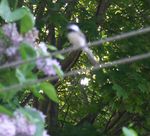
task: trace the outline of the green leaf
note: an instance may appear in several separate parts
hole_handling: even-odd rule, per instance
[[[34,86],[30,89],[34,96],[42,100],[44,100],[44,96],[39,92],[39,88],[36,86]]]
[[[9,22],[13,22],[19,20],[21,20],[20,25],[21,23],[20,29],[21,27],[21,33],[23,33],[27,32],[31,29],[32,29],[35,23],[34,17],[33,15],[27,7],[22,7],[13,11],[13,12],[11,11],[7,0],[2,0],[0,4],[0,15],[5,21],[9,23]]]
[[[0,113],[1,113],[8,114],[6,115],[12,116],[12,112],[5,108],[4,106],[0,105]]]
[[[11,69],[7,69],[3,70],[0,70],[0,76],[1,74],[0,79],[0,99],[3,99],[4,102],[10,102],[11,98],[12,99],[19,89],[18,87],[18,89],[5,91],[1,91],[1,89],[4,89],[11,86],[11,85],[18,84],[18,80],[15,74],[16,74],[15,70]]]
[[[25,43],[22,43],[20,46],[19,50],[21,54],[23,60],[24,59],[25,60],[36,57],[36,53],[34,49],[32,47]]]
[[[35,22],[33,14],[30,13],[29,9],[25,7],[26,11],[26,15],[22,18],[20,23],[21,25],[21,33],[25,33],[29,31],[31,29],[32,29],[35,24]]]
[[[116,93],[119,98],[123,97],[125,99],[128,97],[126,92],[120,85],[116,84],[114,84],[112,88],[114,89],[112,90],[116,90]]]
[[[26,14],[26,10],[24,8],[20,8],[16,10],[13,12],[11,12],[9,5],[7,0],[2,0],[0,4],[0,16],[7,22],[11,22],[16,21],[20,19]]]
[[[9,69],[2,69],[4,70],[0,70],[0,82],[1,86],[4,86],[2,87],[6,86],[6,87],[10,85],[18,83],[17,77],[16,79],[15,77],[15,73],[16,75],[15,70]]]
[[[122,128],[122,129],[124,136],[138,136],[136,132],[132,129],[129,129],[125,127]]]
[[[28,63],[23,65],[22,65],[19,67],[20,71],[17,71],[17,77],[23,77],[23,76],[27,78],[34,79],[36,78],[34,73],[32,71],[36,64],[35,65],[35,61],[33,61]],[[25,43],[22,43],[20,46],[19,50],[22,58],[24,60],[28,60],[34,58],[36,58],[36,53],[34,49],[30,46]]]
[[[46,47],[52,51],[56,51],[57,49],[55,46],[49,45]]]
[[[56,54],[55,57],[59,59],[64,60],[64,56],[60,54]]]
[[[137,87],[141,90],[140,91],[144,93],[148,91],[148,86],[146,86],[146,83],[139,83]]]
[[[35,80],[37,80],[37,78],[36,73],[35,75],[32,71],[32,67],[29,65],[25,65],[18,67],[16,70],[16,76],[21,84],[27,82]]]
[[[0,82],[0,89],[4,87]],[[0,90],[0,92],[1,92],[1,91]]]
[[[63,75],[64,75],[63,71],[58,67],[54,65],[53,64],[54,70],[55,68],[56,74],[61,78],[59,79],[63,79]]]
[[[2,0],[0,4],[0,15],[6,22],[9,18],[11,13],[10,9],[8,5],[8,1],[6,0]]]
[[[16,8],[18,4],[18,0],[9,0],[10,7],[13,9],[17,9]]]
[[[35,61],[31,61],[33,62],[30,62],[26,64],[19,66],[16,70],[16,76],[20,82],[21,83],[27,82],[25,81],[28,79],[36,79],[36,76],[32,71],[35,66]],[[21,43],[19,47],[20,47],[19,49],[21,56],[23,60],[28,60],[36,57],[36,53],[34,49],[32,47],[25,43]]]
[[[20,83],[22,83],[26,82],[26,78],[23,72],[18,68],[16,70],[16,76],[18,79]]]
[[[19,66],[20,67],[16,69],[16,76],[20,82],[21,83],[27,82],[25,81],[28,79],[36,79],[36,76],[32,71],[35,66],[35,61],[31,61],[33,62],[30,62],[26,64]],[[23,60],[29,60],[36,57],[36,53],[34,49],[32,47],[25,43],[21,43],[23,44],[20,44],[20,48],[19,49],[21,56]]]
[[[19,90],[19,88],[15,90],[10,90],[6,92],[7,91],[1,92],[0,93],[0,99],[4,100],[2,101],[8,103],[12,102],[12,99],[14,99],[14,97]],[[6,87],[8,87],[7,85]]]
[[[25,16],[26,12],[27,11],[23,8],[18,8],[20,9],[17,9],[13,12],[11,12],[9,17],[7,19],[8,22],[13,22],[19,20],[24,16]]]
[[[57,104],[59,100],[58,100],[55,88],[54,87],[54,86],[49,83],[44,82],[46,83],[41,83],[40,86],[41,88],[39,89],[43,90],[48,97],[55,102],[57,102]]]

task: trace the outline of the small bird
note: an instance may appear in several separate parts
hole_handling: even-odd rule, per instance
[[[67,37],[71,44],[75,47],[81,47],[84,52],[86,53],[88,58],[92,64],[93,65],[95,66],[98,65],[98,62],[96,61],[92,52],[91,49],[88,48],[86,38],[85,36],[80,29],[76,24],[69,24],[67,27],[68,32]]]

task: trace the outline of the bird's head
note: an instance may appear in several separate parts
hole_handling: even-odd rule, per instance
[[[80,32],[80,28],[75,24],[72,24],[72,23],[68,25],[67,28],[68,32]]]

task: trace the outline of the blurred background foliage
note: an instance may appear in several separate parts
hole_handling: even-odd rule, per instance
[[[141,61],[131,64],[102,69],[94,72],[85,72],[78,76],[70,77],[66,78],[62,81],[55,81],[53,83],[57,89],[59,98],[59,106],[48,99],[40,101],[27,92],[22,96],[20,100],[23,105],[30,103],[35,107],[44,112],[47,116],[47,127],[50,133],[54,136],[118,136],[122,134],[122,127],[127,126],[135,129],[139,135],[145,136],[150,135],[150,61],[148,58],[147,60]],[[82,30],[86,35],[88,40],[92,41],[107,37],[113,36],[117,34],[143,28],[150,25],[150,4],[149,0],[71,0],[9,0],[12,9],[17,7],[26,6],[31,10],[35,17],[36,26],[40,32],[40,41],[44,41],[55,46],[60,50],[70,46],[66,37],[66,25],[70,22],[77,22]],[[96,57],[102,62],[106,62],[143,53],[150,52],[150,33],[146,34],[110,43],[106,43],[99,47],[93,47],[92,49]],[[69,71],[75,69],[85,68],[90,65],[90,64],[85,54],[80,51],[76,51],[71,53],[65,54],[66,58],[61,63],[64,71]],[[2,19],[0,24],[3,24]]]

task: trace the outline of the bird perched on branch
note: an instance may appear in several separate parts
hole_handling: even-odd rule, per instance
[[[69,24],[67,27],[68,32],[67,37],[71,44],[75,47],[81,47],[84,52],[86,53],[88,58],[92,64],[92,65],[96,66],[94,65],[98,65],[98,62],[96,61],[92,52],[91,49],[88,48],[86,38],[85,36],[80,29],[76,24]]]

